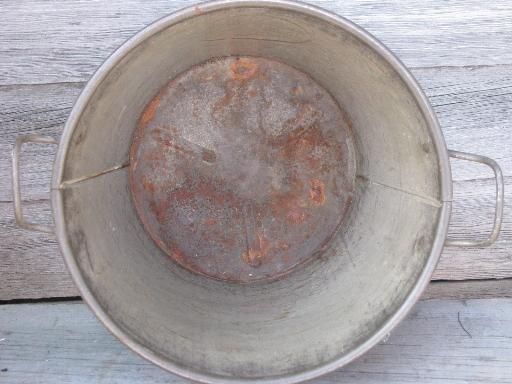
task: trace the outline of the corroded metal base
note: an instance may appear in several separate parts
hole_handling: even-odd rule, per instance
[[[212,60],[189,69],[163,87],[147,106],[140,118],[131,149],[130,182],[136,209],[145,228],[157,244],[178,263],[191,271],[214,278],[234,282],[248,282],[279,277],[320,254],[338,230],[352,199],[355,174],[354,149],[349,129],[337,104],[329,94],[305,74],[287,65],[268,59],[248,57],[230,57]]]

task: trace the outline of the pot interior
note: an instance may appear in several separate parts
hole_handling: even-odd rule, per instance
[[[424,285],[433,266],[431,253],[443,205],[439,156],[430,127],[417,101],[402,78],[382,56],[354,34],[350,27],[342,28],[330,19],[303,13],[293,7],[233,5],[226,7],[199,8],[159,22],[152,28],[156,31],[130,43],[136,46],[116,61],[90,97],[69,137],[55,194],[61,199],[64,219],[61,225],[71,252],[67,263],[75,264],[88,290],[111,321],[133,341],[152,352],[152,358],[168,369],[203,380],[216,378],[263,379],[297,375],[343,359],[377,333],[402,306],[419,281]],[[307,74],[335,100],[351,133],[354,147],[350,165],[354,179],[351,208],[327,244],[315,258],[280,279],[249,282],[245,284],[216,280],[183,268],[155,243],[140,221],[132,200],[129,177],[131,144],[140,117],[148,104],[165,84],[193,66],[214,58],[239,56],[264,58],[285,64]]]
[[[335,100],[307,75],[281,62],[264,58],[242,56],[217,58],[194,66],[166,84],[146,106],[139,120],[130,151],[130,185],[135,208],[146,230],[164,252],[186,269],[216,279],[236,283],[249,283],[279,279],[320,256],[343,225],[354,195],[355,173],[355,149],[349,126]]]

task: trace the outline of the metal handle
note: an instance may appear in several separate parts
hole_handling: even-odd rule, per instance
[[[12,153],[12,179],[14,203],[15,218],[18,226],[25,229],[48,233],[53,233],[53,228],[50,226],[28,222],[24,219],[22,211],[19,166],[20,155],[23,144],[28,143],[53,144],[59,144],[54,138],[35,134],[31,134],[17,137]]]
[[[484,247],[493,244],[496,240],[499,234],[501,228],[504,205],[504,183],[502,171],[498,164],[493,160],[484,156],[450,150],[449,151],[449,156],[455,158],[480,163],[487,165],[493,170],[496,182],[496,203],[494,221],[494,225],[491,233],[486,240],[456,240],[448,239],[445,241],[445,245],[450,246],[473,247]]]

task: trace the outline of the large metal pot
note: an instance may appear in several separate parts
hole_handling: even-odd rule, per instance
[[[373,37],[347,20],[313,6],[287,1],[229,1],[221,0],[182,10],[159,20],[130,39],[99,68],[78,99],[64,129],[54,167],[51,195],[55,229],[26,222],[22,217],[18,167],[19,150],[24,142],[55,143],[53,139],[33,135],[20,137],[13,152],[14,192],[17,223],[24,228],[56,233],[68,267],[85,301],[106,327],[131,349],[163,368],[193,380],[215,383],[230,381],[276,382],[289,383],[310,379],[348,364],[384,338],[412,307],[428,283],[444,245],[483,246],[491,244],[499,234],[503,207],[503,180],[499,166],[488,158],[447,150],[435,114],[417,83],[398,59]],[[186,270],[169,258],[151,238],[139,220],[130,195],[128,168],[132,138],[141,112],[163,84],[189,68],[210,58],[235,55],[256,56],[277,60],[305,72],[329,92],[346,113],[354,137],[356,175],[353,202],[344,225],[323,249],[321,256],[280,279],[244,284],[215,280]],[[496,216],[491,234],[486,241],[455,241],[446,239],[452,196],[449,156],[487,164],[496,173]]]

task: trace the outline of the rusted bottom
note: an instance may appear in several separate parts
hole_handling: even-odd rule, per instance
[[[285,64],[269,59],[249,57],[227,57],[213,60],[193,67],[164,86],[145,108],[134,136],[131,150],[130,181],[135,207],[144,226],[156,243],[179,264],[194,272],[214,278],[234,282],[249,282],[280,277],[321,253],[339,227],[352,200],[355,172],[353,145],[348,127],[338,106],[331,96],[307,75]]]

